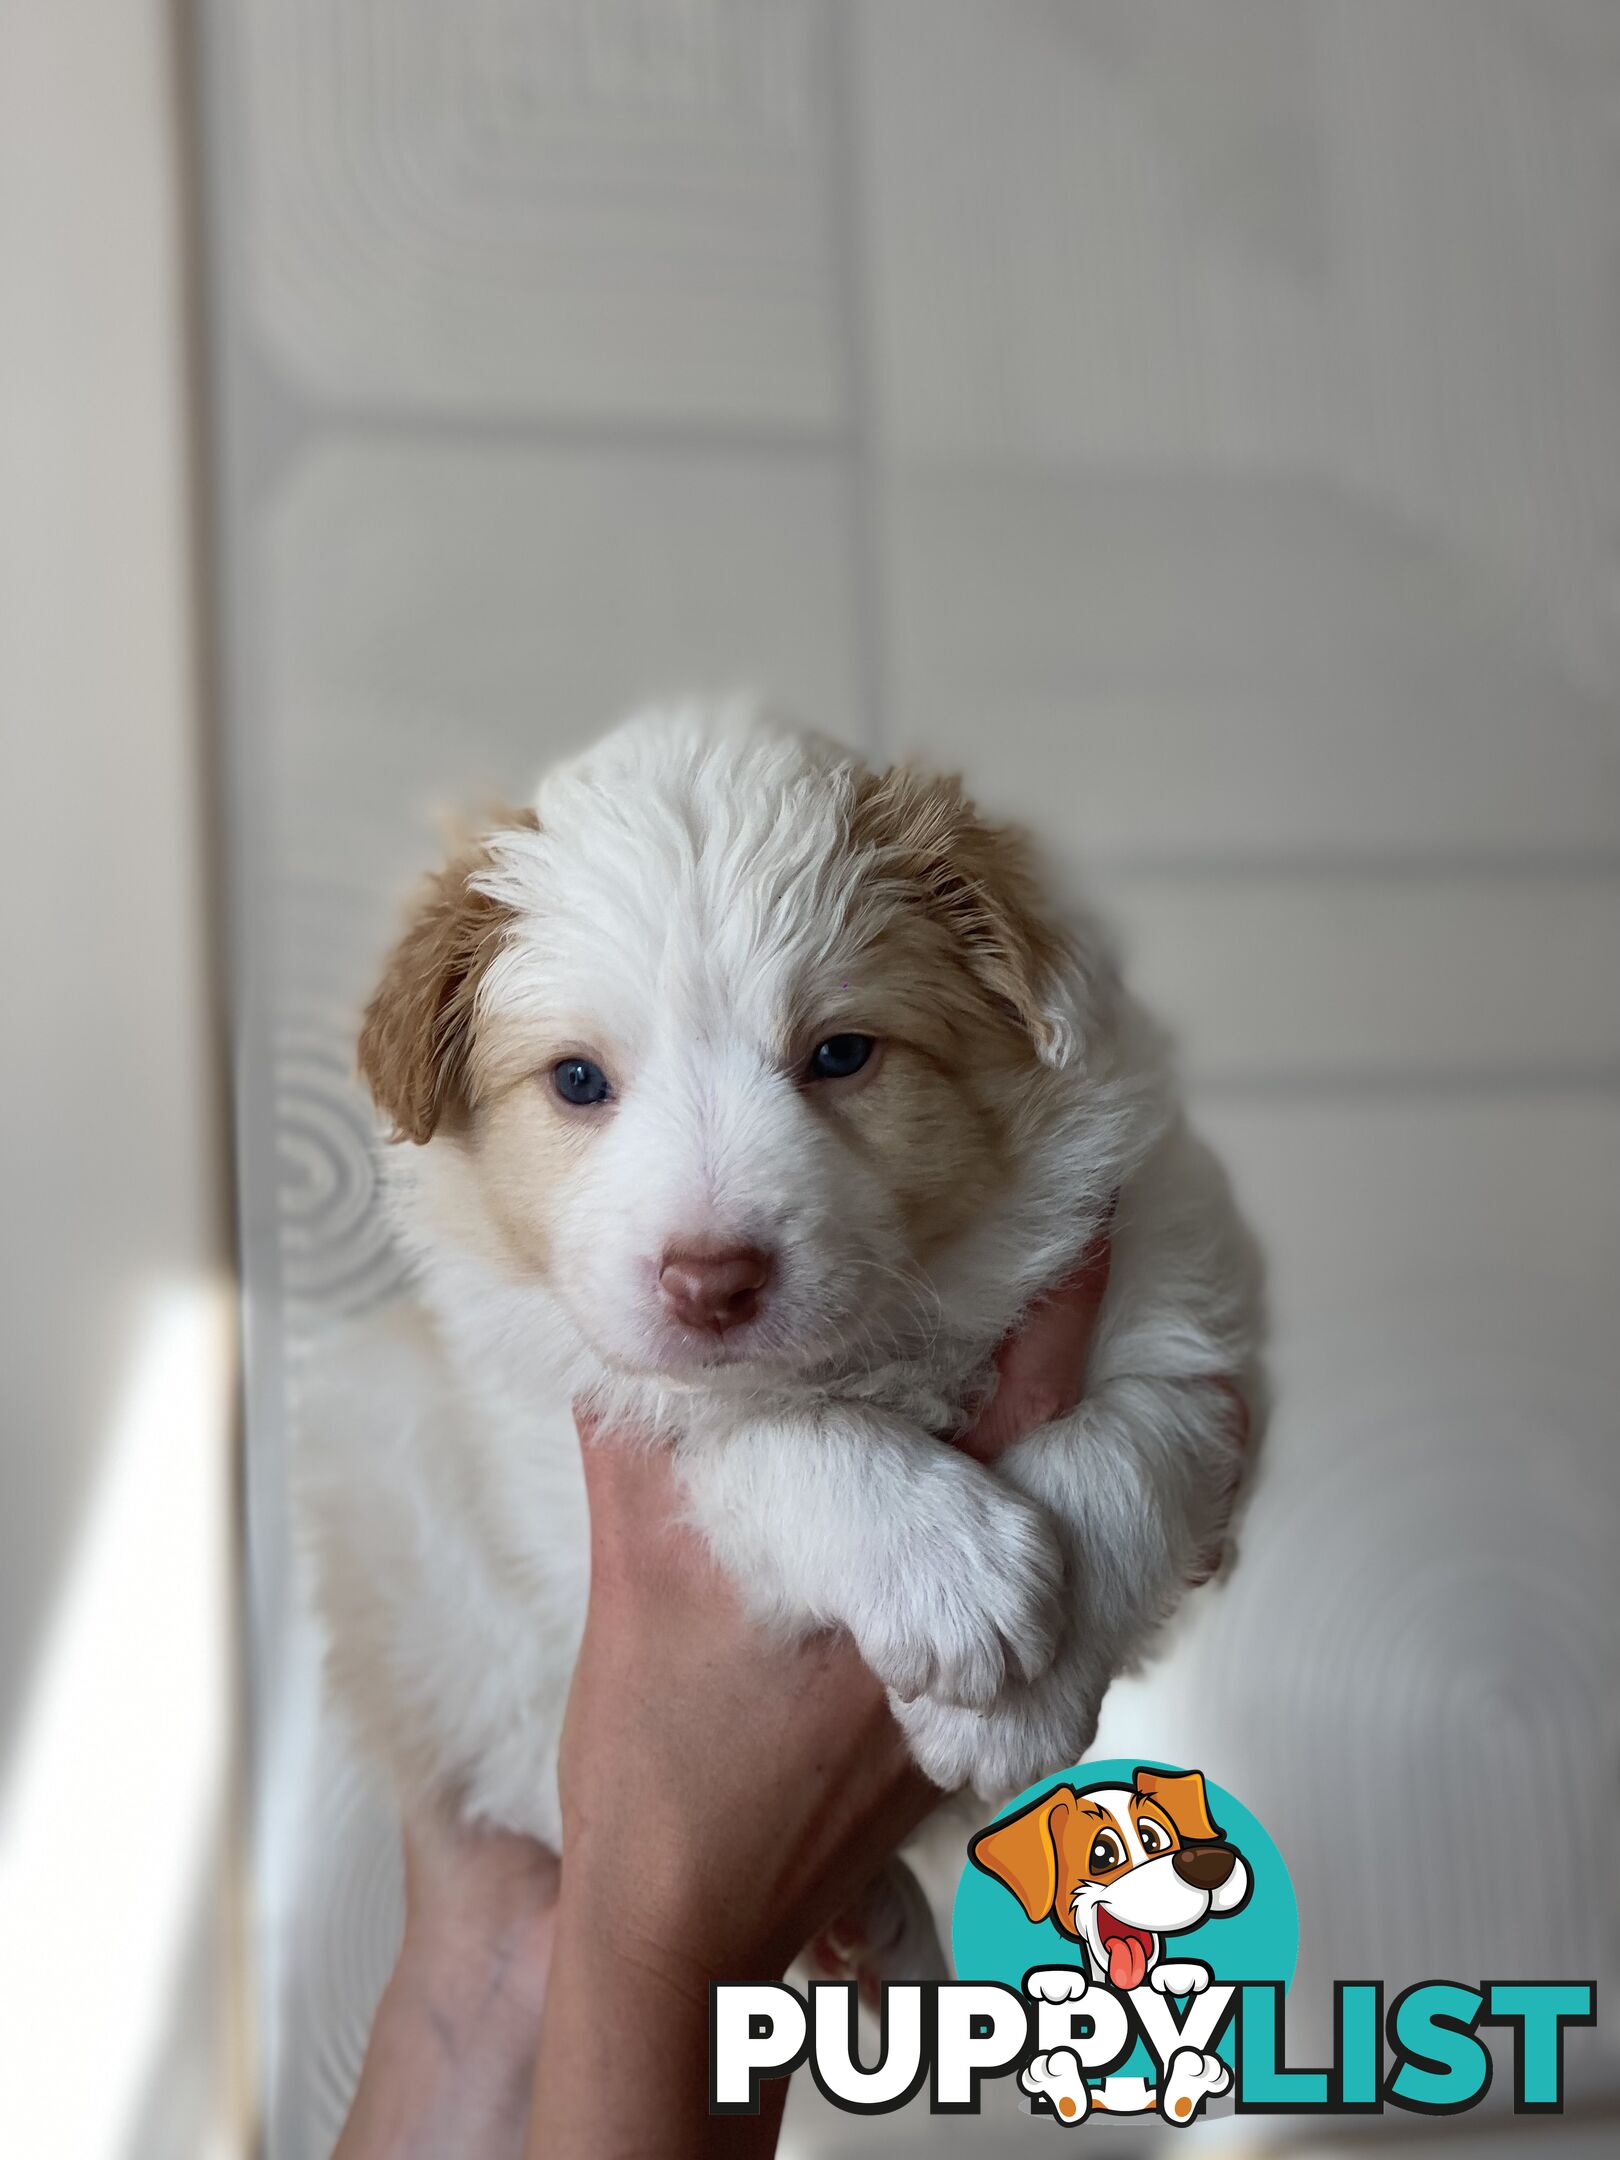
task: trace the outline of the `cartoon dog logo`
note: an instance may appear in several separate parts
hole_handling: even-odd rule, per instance
[[[1014,1815],[977,1834],[968,1847],[973,1862],[1012,1892],[1031,1921],[1049,1921],[1084,1950],[1087,1974],[1124,1996],[1145,1985],[1164,1996],[1201,1994],[1213,1978],[1206,1964],[1165,1958],[1165,1939],[1237,1912],[1248,1902],[1253,1886],[1249,1867],[1211,1818],[1203,1775],[1137,1769],[1131,1785],[1057,1786]],[[1154,2107],[1178,2125],[1190,2121],[1205,2099],[1228,2088],[1231,2073],[1216,2055],[1184,2047],[1169,2062],[1160,2093],[1140,2079],[1113,2078],[1088,2089],[1072,2050],[1037,2056],[1020,2075],[1026,2092],[1047,2096],[1064,2121],[1078,2122],[1092,2106],[1113,2112],[1139,2112]],[[1055,1969],[1032,1977],[1043,1996],[1079,1999],[1087,1985],[1084,1974]]]

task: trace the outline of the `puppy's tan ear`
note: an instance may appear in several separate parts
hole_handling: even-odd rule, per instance
[[[1041,1922],[1054,1914],[1059,1888],[1059,1865],[1057,1840],[1075,1797],[1072,1788],[1060,1785],[1014,1815],[982,1831],[970,1841],[969,1854],[975,1864],[1004,1884],[1018,1899],[1030,1921]]]
[[[470,1062],[477,990],[510,922],[511,909],[478,889],[473,880],[491,866],[490,837],[464,845],[428,882],[406,930],[392,952],[364,1017],[358,1045],[359,1066],[380,1111],[392,1122],[391,1138],[421,1144],[429,1140],[447,1113],[472,1107]],[[500,815],[502,828],[537,831],[538,819],[531,810],[514,810]]]
[[[1139,1767],[1134,1776],[1135,1791],[1143,1797],[1151,1797],[1168,1815],[1182,1838],[1192,1842],[1221,1840],[1223,1833],[1215,1824],[1209,1812],[1205,1782],[1201,1772],[1170,1774]]]
[[[877,852],[882,874],[914,889],[920,903],[948,930],[979,984],[1025,1029],[1043,1063],[1064,1065],[1075,1046],[1075,1017],[1064,987],[1066,948],[1043,907],[1030,844],[1023,833],[981,818],[956,777],[929,775],[903,765],[858,779],[851,819],[852,840]]]

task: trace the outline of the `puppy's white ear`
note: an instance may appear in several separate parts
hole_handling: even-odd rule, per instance
[[[1076,1797],[1071,1787],[1060,1785],[1011,1817],[984,1830],[970,1841],[969,1854],[974,1863],[1006,1886],[1019,1901],[1030,1921],[1040,1922],[1054,1914],[1059,1888],[1058,1836]]]
[[[1213,1842],[1221,1840],[1223,1834],[1210,1817],[1205,1782],[1201,1772],[1173,1773],[1158,1772],[1144,1767],[1137,1770],[1133,1781],[1136,1792],[1143,1797],[1154,1799],[1168,1815],[1183,1839],[1194,1842]]]
[[[491,868],[490,834],[463,847],[431,877],[366,1009],[358,1044],[358,1063],[379,1110],[391,1121],[391,1139],[426,1143],[446,1116],[472,1107],[471,1053],[478,987],[511,922],[511,909],[481,888],[480,880]],[[539,821],[531,810],[514,810],[500,815],[502,829],[537,830]]]
[[[1044,1064],[1065,1065],[1078,1047],[1079,1015],[1073,990],[1075,964],[1043,903],[1030,844],[1023,832],[981,818],[956,777],[932,776],[903,765],[857,779],[850,833],[857,846],[874,849],[881,874],[912,890],[921,906],[950,932],[963,961],[985,991],[1023,1028]]]

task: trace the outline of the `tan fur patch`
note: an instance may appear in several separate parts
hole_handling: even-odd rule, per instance
[[[613,1116],[612,1108],[581,1113],[559,1102],[544,1075],[530,1075],[508,1087],[482,1107],[465,1147],[480,1205],[468,1210],[460,1241],[503,1265],[514,1277],[545,1279],[551,1264],[556,1216],[567,1196],[570,1177]]]
[[[949,933],[960,960],[989,995],[1019,1024],[1042,1058],[1057,1058],[1065,1045],[1050,1002],[1065,956],[1062,940],[1043,909],[1029,843],[1023,834],[981,818],[956,777],[926,775],[904,765],[858,779],[850,819],[851,844],[876,853],[880,874],[913,892],[920,907]]]
[[[365,1014],[358,1045],[359,1066],[379,1109],[392,1121],[392,1138],[425,1144],[448,1114],[466,1114],[474,1100],[471,1058],[474,1012],[479,985],[509,926],[510,910],[473,888],[472,878],[491,863],[488,834],[464,846],[431,878],[406,931],[393,950]],[[516,808],[492,821],[495,828],[538,830],[534,811]]]
[[[958,1077],[909,1044],[892,1040],[885,1048],[883,1068],[871,1088],[832,1108],[841,1116],[875,1173],[885,1181],[896,1203],[913,1256],[920,1262],[980,1213],[994,1189],[1004,1159],[993,1115],[976,1103]]]
[[[808,1098],[825,1114],[836,1118],[896,1203],[913,1257],[920,1262],[965,1226],[987,1203],[1007,1169],[1009,1141],[1024,1088],[1039,1068],[1027,1041],[964,968],[947,931],[928,918],[900,914],[866,951],[846,965],[836,993],[819,1011],[814,1030],[823,1036],[846,1028],[872,1032],[883,1040],[882,1064],[868,1085],[817,1087]]]

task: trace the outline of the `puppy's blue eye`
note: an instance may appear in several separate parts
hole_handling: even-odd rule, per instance
[[[875,1047],[874,1037],[857,1033],[845,1033],[829,1038],[818,1045],[810,1058],[805,1077],[810,1080],[837,1079],[852,1076],[867,1064]]]
[[[610,1098],[611,1090],[605,1074],[592,1062],[578,1057],[560,1061],[553,1069],[552,1077],[555,1088],[560,1097],[568,1103],[581,1106],[598,1104]]]

